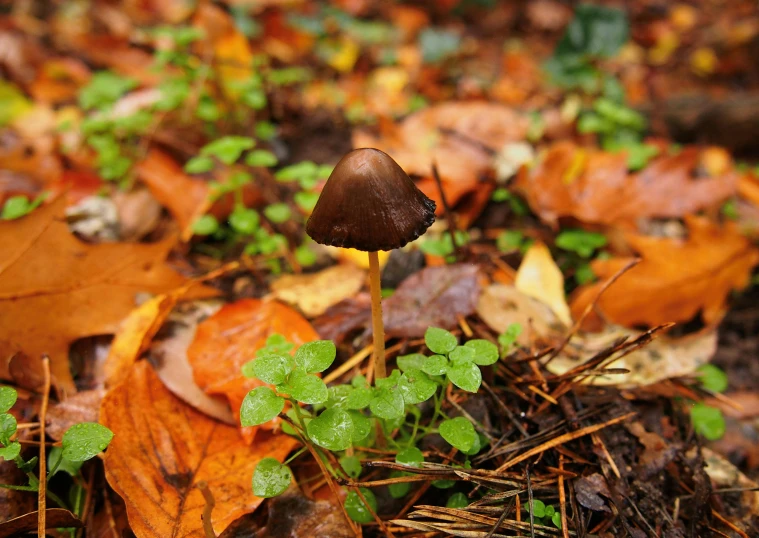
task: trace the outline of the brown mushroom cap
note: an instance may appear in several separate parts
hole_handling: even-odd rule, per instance
[[[326,183],[306,226],[307,234],[318,243],[372,252],[399,248],[421,236],[435,220],[435,203],[424,195],[395,161],[387,154],[377,149],[361,148],[349,152],[338,163]]]

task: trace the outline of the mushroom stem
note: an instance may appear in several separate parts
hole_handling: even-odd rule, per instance
[[[374,357],[374,367],[375,379],[386,378],[385,352],[385,338],[382,314],[381,297],[381,288],[379,262],[377,251],[368,252],[372,315],[374,349],[373,353]]]

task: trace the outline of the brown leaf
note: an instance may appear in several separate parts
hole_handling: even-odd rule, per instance
[[[347,334],[356,329],[368,326],[371,318],[371,304],[370,295],[366,292],[357,294],[354,298],[347,299],[331,307],[323,314],[312,321],[314,328],[322,339],[333,340],[337,344],[343,341]]]
[[[738,177],[730,164],[713,177],[699,177],[702,157],[712,155],[716,148],[687,148],[674,155],[662,155],[654,159],[639,173],[627,173],[627,156],[623,153],[616,154],[581,148],[570,142],[559,142],[551,147],[540,162],[530,169],[522,168],[513,186],[526,198],[530,206],[544,221],[555,224],[560,217],[572,217],[587,223],[605,224],[620,223],[634,224],[637,218],[678,218],[711,207],[717,207],[736,192]]]
[[[391,336],[414,337],[423,336],[429,326],[451,329],[457,325],[459,317],[470,315],[474,312],[479,292],[478,269],[476,265],[455,264],[444,266],[426,268],[403,281],[392,296],[383,303],[383,316],[386,333]]]
[[[3,509],[0,512],[0,521],[5,521],[9,519],[18,517],[31,511],[37,506],[37,494],[38,493],[0,488],[0,505]],[[0,483],[7,484],[23,484],[27,478],[24,472],[22,472],[14,461],[6,461],[4,460],[0,462]]]
[[[686,217],[690,237],[684,240],[643,236],[630,233],[625,237],[633,250],[640,254],[642,261],[623,275],[604,292],[595,307],[608,320],[627,327],[643,325],[653,326],[671,322],[682,322],[690,320],[700,312],[705,322],[711,324],[719,320],[726,307],[726,299],[733,290],[742,288],[748,284],[752,269],[759,261],[759,252],[730,222],[721,227],[702,218]],[[601,282],[579,288],[571,301],[572,310],[576,317],[595,298],[602,284]],[[593,272],[602,279],[610,278],[630,261],[626,257],[592,261]]]
[[[366,272],[352,264],[343,264],[330,267],[317,273],[296,275],[284,275],[271,283],[271,289],[274,297],[291,305],[296,306],[309,318],[321,315],[330,307],[345,299],[352,297],[360,290],[366,279]]]
[[[46,424],[46,434],[57,441],[61,440],[66,430],[75,424],[82,422],[97,422],[100,405],[102,399],[105,394],[105,390],[101,389],[94,389],[80,392],[68,397],[63,401],[52,406],[48,410]]]
[[[264,346],[267,338],[274,333],[280,334],[298,346],[304,343],[318,339],[318,335],[307,321],[296,310],[275,301],[263,301],[255,299],[244,299],[224,306],[216,313],[199,324],[194,339],[187,352],[188,358],[193,369],[195,382],[209,395],[222,395],[228,399],[235,418],[239,418],[239,408],[246,394],[253,388],[262,384],[259,380],[243,377],[241,370],[243,365],[254,358],[257,350]],[[259,427],[243,428],[247,439],[251,440]]]
[[[6,521],[0,525],[0,538],[8,538],[14,536],[19,536],[37,529],[39,514],[38,510]],[[80,528],[84,527],[84,523],[72,513],[68,510],[57,508],[50,508],[45,511],[45,521],[47,529],[66,527]]]
[[[611,512],[600,495],[611,498],[611,494],[609,490],[604,477],[598,473],[594,473],[588,476],[581,477],[574,482],[574,488],[577,498],[578,503],[591,510],[598,511]]]
[[[59,198],[49,205],[41,207],[28,216],[14,221],[0,222],[0,240],[4,247],[4,255],[0,265],[0,325],[6,329],[6,336],[0,342],[0,377],[8,377],[8,358],[21,350],[28,356],[50,355],[52,373],[60,384],[69,389],[73,387],[67,356],[68,344],[75,339],[92,335],[114,333],[122,319],[133,309],[137,292],[161,293],[183,285],[187,280],[169,268],[163,261],[173,241],[168,240],[152,244],[86,244],[73,237],[63,219],[65,199]]]
[[[267,525],[257,534],[257,538],[292,538],[312,536],[316,537],[321,536],[333,538],[348,538],[354,536],[352,529],[345,519],[341,509],[333,502],[325,501],[312,501],[305,497],[297,488],[291,487],[286,493],[271,500],[268,505],[269,513]]]
[[[262,501],[251,493],[251,479],[255,466],[263,457],[275,457],[281,461],[296,443],[288,436],[262,436],[253,448],[244,442],[236,428],[219,423],[194,410],[172,395],[163,385],[149,364],[143,360],[135,364],[125,381],[106,395],[101,406],[101,422],[115,433],[105,457],[105,471],[109,484],[125,500],[130,526],[138,538],[164,538],[170,536],[204,537],[201,516],[205,504],[201,493],[195,485],[205,480],[215,499],[212,521],[215,532],[220,533],[239,516],[253,511]]]
[[[192,234],[192,223],[208,209],[210,204],[208,184],[203,180],[189,176],[182,169],[168,154],[156,149],[151,149],[143,160],[136,165],[135,172],[138,178],[147,185],[153,195],[162,205],[166,207],[177,221],[181,232],[181,238],[186,241]]]

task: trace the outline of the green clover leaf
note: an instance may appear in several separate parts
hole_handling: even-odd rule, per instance
[[[439,427],[439,432],[443,439],[456,448],[465,452],[471,450],[478,441],[478,437],[473,425],[469,420],[464,417],[456,417],[452,419],[444,420]]]
[[[344,504],[345,510],[351,519],[359,523],[369,523],[374,521],[371,511],[355,491],[350,491],[346,497]],[[360,488],[361,493],[372,510],[376,513],[377,507],[376,498],[371,490],[364,488]]]
[[[451,361],[448,366],[447,371],[448,378],[455,385],[463,390],[474,393],[478,391],[482,381],[482,375],[478,366],[472,362],[463,361],[457,362]]]
[[[424,402],[434,395],[437,389],[437,384],[426,374],[420,370],[414,369],[408,369],[401,377],[399,387],[405,404],[416,404]]]
[[[284,383],[287,377],[293,369],[294,365],[294,361],[291,356],[283,353],[270,353],[258,357],[252,361],[246,364],[243,368],[243,373],[247,375],[245,368],[248,364],[251,364],[252,377],[255,377],[268,384],[277,385]]]
[[[323,340],[303,344],[295,353],[295,364],[309,373],[323,372],[332,364],[336,356],[336,349],[333,341]]]
[[[499,354],[497,346],[489,341],[484,339],[476,339],[466,342],[465,347],[474,349],[474,363],[481,366],[485,366],[493,364],[499,360]]]
[[[285,399],[279,396],[269,387],[257,387],[249,392],[246,396],[241,406],[240,413],[241,426],[254,426],[262,424],[271,420],[277,416],[284,408]]]
[[[440,328],[433,327],[429,327],[425,333],[425,342],[428,348],[435,353],[444,355],[450,353],[456,346],[458,342],[455,336],[448,331]]]
[[[347,411],[337,408],[324,410],[319,417],[315,418],[308,423],[307,428],[308,436],[318,445],[329,450],[334,451],[344,450],[350,447],[352,442],[354,423],[352,417]]]
[[[87,461],[106,449],[113,437],[113,432],[104,426],[97,423],[89,422],[72,425],[64,434],[62,440],[62,456],[67,460],[74,462],[80,462]]]
[[[328,389],[322,380],[316,376],[308,373],[298,366],[290,375],[287,382],[287,391],[290,396],[303,403],[310,404],[317,404],[326,402],[329,396]]]
[[[292,481],[292,473],[289,467],[281,463],[274,458],[268,457],[263,459],[257,464],[253,475],[252,484],[253,491],[256,496],[264,498],[269,498],[277,496],[284,492],[288,488]]]

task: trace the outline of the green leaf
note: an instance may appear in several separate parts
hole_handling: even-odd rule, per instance
[[[20,453],[21,449],[21,445],[18,441],[14,441],[7,446],[0,449],[0,459],[4,459],[6,461],[11,461],[17,457]]]
[[[420,370],[430,375],[443,375],[445,374],[448,361],[446,357],[442,355],[433,355],[429,357],[418,353],[398,357],[397,362],[398,367],[403,371],[414,369]]]
[[[502,334],[498,336],[498,342],[501,347],[503,351],[506,351],[514,345],[520,334],[521,336],[522,328],[521,324],[517,323],[511,323],[507,328]]]
[[[241,406],[240,413],[241,426],[254,426],[262,424],[271,420],[277,416],[284,408],[285,399],[279,396],[269,387],[257,387],[249,392],[246,396]]]
[[[284,203],[276,203],[268,205],[264,209],[264,214],[269,221],[279,224],[287,221],[292,217],[292,212],[288,204]]]
[[[345,401],[345,408],[354,410],[363,409],[369,406],[373,396],[372,389],[368,387],[358,387],[349,393]]]
[[[258,149],[250,152],[246,155],[245,162],[248,165],[254,167],[274,167],[278,162],[277,157],[271,152],[267,150]]]
[[[96,108],[101,109],[106,108],[113,104],[125,93],[137,87],[138,81],[124,77],[110,71],[99,71],[93,75],[88,84],[82,88],[79,93],[79,102],[81,107],[85,109],[91,109]]]
[[[282,353],[270,353],[258,357],[252,361],[252,370],[253,376],[268,384],[277,385],[284,383],[287,377],[293,369],[294,365],[293,358],[289,355]]]
[[[562,529],[562,523],[561,514],[560,512],[556,512],[551,516],[551,520],[554,525],[555,526],[559,529]]]
[[[230,215],[228,220],[231,227],[237,232],[244,235],[251,235],[255,233],[259,226],[260,222],[260,216],[256,210],[239,206],[238,205]]]
[[[8,413],[0,414],[0,443],[6,446],[10,444],[10,440],[17,430],[17,421],[15,417]]]
[[[336,356],[336,348],[333,342],[328,340],[317,341],[306,343],[299,347],[296,352],[294,357],[296,365],[311,373],[323,372],[332,364]]]
[[[106,449],[113,437],[113,432],[104,426],[97,423],[89,422],[72,425],[64,434],[62,440],[62,454],[65,459],[75,462],[80,462],[87,461]]]
[[[32,109],[32,104],[17,86],[4,80],[0,80],[0,127],[4,127],[13,121]]]
[[[422,53],[424,63],[437,63],[455,54],[458,50],[461,44],[461,37],[455,32],[448,30],[431,27],[423,29],[419,36],[419,48]]]
[[[313,210],[319,198],[319,194],[315,192],[307,191],[297,191],[294,196],[294,201],[304,212],[309,213]]]
[[[472,362],[461,361],[457,362],[452,362],[448,364],[447,373],[449,380],[458,387],[466,391],[474,393],[478,391],[482,381],[482,377],[481,372],[478,366]]]
[[[708,363],[701,366],[697,369],[699,375],[699,379],[705,389],[717,393],[724,392],[728,386],[728,378],[725,372],[721,369],[713,364]]]
[[[373,421],[360,412],[355,410],[349,410],[348,412],[353,422],[353,426],[352,443],[358,443],[365,439],[371,432]]]
[[[478,437],[473,425],[469,420],[463,417],[456,417],[452,419],[444,420],[439,427],[439,432],[443,439],[456,448],[462,451],[468,451],[472,449],[478,441]]]
[[[309,246],[304,244],[296,248],[294,253],[296,261],[303,267],[307,267],[311,266],[315,264],[317,260],[316,254],[311,249]]]
[[[405,408],[403,394],[398,390],[392,390],[387,388],[375,387],[372,399],[369,406],[371,411],[375,416],[388,420],[396,419],[405,415]]]
[[[421,403],[433,396],[437,389],[437,384],[429,378],[429,376],[420,370],[414,369],[408,369],[401,377],[399,384],[399,388],[405,403],[409,405]]]
[[[577,229],[569,229],[561,232],[556,239],[556,246],[562,249],[576,253],[583,258],[590,258],[596,249],[603,247],[607,244],[607,239],[603,234]]]
[[[213,234],[217,232],[219,228],[219,224],[216,218],[212,215],[207,215],[200,216],[193,224],[193,232],[198,235],[209,235]]]
[[[399,499],[404,497],[408,494],[411,489],[411,482],[402,482],[388,485],[388,490],[391,496],[395,499]],[[411,475],[407,472],[395,470],[390,472],[389,478],[398,478]]]
[[[726,429],[725,419],[720,409],[709,406],[701,402],[693,404],[691,411],[691,419],[696,432],[711,441],[719,440],[723,437]]]
[[[275,458],[268,457],[262,459],[256,466],[253,476],[252,483],[253,492],[256,496],[264,498],[269,498],[277,496],[283,493],[290,485],[293,478],[292,473],[289,467],[281,463]]]
[[[207,156],[195,156],[186,162],[184,169],[187,173],[194,174],[198,174],[208,172],[214,168],[214,162],[212,158]]]
[[[457,492],[452,495],[448,498],[446,505],[447,508],[466,508],[469,504],[469,500],[465,494],[461,492]]]
[[[455,336],[448,331],[440,328],[430,327],[425,331],[425,342],[428,348],[435,353],[445,355],[454,350],[458,342]]]
[[[555,57],[574,57],[587,55],[593,57],[613,57],[627,41],[629,37],[629,22],[624,11],[620,9],[588,4],[581,4],[575,7],[574,16],[557,46],[555,53]]]
[[[316,376],[308,373],[298,366],[290,375],[287,384],[287,389],[291,397],[303,403],[310,404],[318,404],[326,402],[329,396],[328,390],[324,382]]]
[[[551,505],[547,505],[545,508],[545,517],[547,517],[551,518],[556,512],[555,508]]]
[[[362,471],[362,466],[359,458],[355,456],[344,456],[339,459],[339,462],[342,468],[349,477],[355,480],[359,477]]]
[[[578,284],[582,285],[590,283],[596,280],[596,276],[590,264],[591,263],[582,263],[577,266],[575,270],[574,277]]]
[[[542,501],[537,499],[533,499],[531,512],[533,516],[537,518],[541,518],[545,517],[546,513],[546,509],[545,505]]]
[[[302,162],[287,166],[282,168],[275,173],[275,179],[281,182],[286,182],[299,181],[302,177],[315,178],[318,172],[318,166],[314,163],[310,161],[302,161]]]
[[[270,122],[265,121],[261,121],[256,123],[254,130],[255,135],[258,139],[265,140],[271,140],[276,135],[277,131],[277,127]]]
[[[450,352],[449,357],[451,363],[461,364],[462,363],[473,363],[475,356],[475,351],[473,347],[461,346],[457,346],[454,350]]]
[[[368,507],[364,503],[359,495],[354,490],[350,490],[347,495],[344,504],[346,512],[351,519],[358,523],[369,523],[375,521]],[[364,488],[360,488],[361,492],[372,511],[376,513],[377,507],[376,498],[371,490]]]
[[[23,195],[9,197],[3,206],[0,216],[3,220],[11,220],[19,218],[29,213],[32,209],[32,203]]]
[[[351,416],[347,411],[337,408],[324,410],[319,417],[315,418],[308,423],[307,428],[307,432],[312,441],[318,445],[329,450],[334,451],[345,450],[351,446],[353,434],[353,420]]]
[[[409,447],[397,453],[395,460],[398,463],[413,467],[420,468],[422,463],[424,462],[424,456],[421,450],[415,447]]]
[[[499,352],[497,346],[489,341],[484,339],[474,339],[466,342],[465,347],[474,349],[474,355],[473,362],[481,366],[485,366],[493,364],[499,360]]]
[[[52,447],[48,455],[48,470],[57,469],[53,473],[48,475],[48,479],[50,478],[59,472],[64,472],[70,476],[76,477],[84,462],[73,462],[63,457],[63,451],[61,447]]]
[[[7,386],[0,386],[0,413],[5,413],[11,409],[17,400],[17,392],[14,388]]]
[[[201,148],[200,154],[204,156],[214,156],[223,163],[229,165],[233,164],[239,159],[243,152],[255,146],[255,140],[249,137],[235,136],[224,136],[208,144]]]
[[[525,239],[523,233],[517,230],[505,230],[496,239],[496,247],[502,252],[510,252],[519,249],[522,245]]]
[[[354,390],[354,388],[346,384],[333,386],[328,388],[328,399],[324,405],[328,408],[335,407],[346,408],[346,401],[348,397]]]

